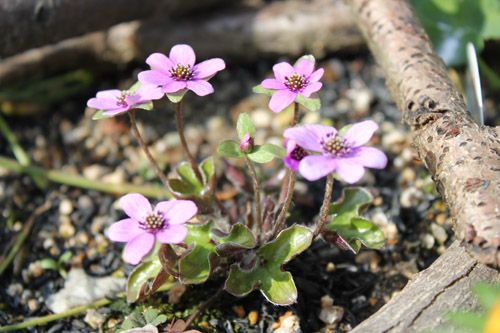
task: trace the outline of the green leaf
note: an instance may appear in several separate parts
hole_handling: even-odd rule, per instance
[[[136,81],[128,90],[128,91],[133,93],[137,91],[141,86],[141,85],[140,81]]]
[[[158,316],[155,319],[149,323],[150,324],[154,326],[158,326],[165,323],[168,319],[166,315],[162,314]]]
[[[241,113],[238,118],[237,125],[236,127],[238,136],[241,141],[245,135],[250,134],[251,138],[255,136],[255,127],[251,120],[250,116],[246,113]]]
[[[187,91],[186,89],[183,90],[176,93],[168,94],[166,94],[167,98],[173,103],[175,104],[181,102],[181,101],[183,97]]]
[[[216,251],[218,255],[223,256],[231,255],[239,252],[242,250],[251,249],[256,246],[256,242],[255,238],[253,234],[249,228],[242,224],[235,224],[231,229],[230,233],[226,236],[221,237],[217,239],[218,244],[216,247]]]
[[[244,156],[244,155],[241,151],[238,143],[233,140],[227,140],[220,143],[217,149],[217,153],[225,157],[232,158],[236,158]]]
[[[133,108],[146,110],[148,111],[151,111],[153,108],[154,106],[152,101],[145,103],[133,106],[135,107]]]
[[[140,297],[143,289],[149,281],[154,279],[158,275],[162,269],[162,266],[159,259],[153,261],[145,262],[140,263],[131,273],[128,278],[127,285],[127,301],[130,303],[137,301]]]
[[[298,96],[297,94],[296,102],[301,105],[305,107],[307,109],[311,111],[316,111],[320,110],[321,106],[321,103],[319,98],[315,97],[310,97],[308,98],[304,96],[299,94]]]
[[[104,115],[105,110],[98,110],[93,114],[92,119],[93,120],[99,120],[104,119],[112,117],[110,116]]]
[[[295,225],[280,232],[275,240],[262,246],[253,256],[242,261],[253,262],[253,268],[241,267],[236,264],[232,264],[229,275],[225,283],[225,289],[230,293],[236,296],[242,296],[246,295],[255,289],[259,289],[269,302],[279,305],[289,305],[295,302],[297,298],[297,291],[292,277],[290,273],[282,270],[282,266],[294,257],[302,252],[309,247],[312,241],[312,232],[307,228],[299,225]]]
[[[332,241],[332,236],[327,234],[333,232],[342,238],[348,245],[355,253],[359,251],[362,244],[370,248],[381,248],[384,244],[384,234],[379,228],[370,221],[363,218],[359,215],[362,208],[371,203],[373,199],[370,193],[362,188],[353,187],[344,189],[342,198],[329,206],[329,213],[335,215],[331,222],[325,226],[325,239]],[[333,242],[337,245],[341,245],[341,240],[333,238]]]
[[[253,90],[254,93],[260,94],[264,94],[270,96],[272,96],[275,91],[276,90],[267,89],[261,86],[262,85],[256,85],[258,86],[254,86],[252,90]]]
[[[486,320],[485,316],[480,314],[463,311],[448,313],[446,316],[449,321],[454,325],[461,328],[475,332],[483,332],[484,324]]]
[[[40,264],[43,269],[48,270],[58,270],[59,266],[57,262],[53,259],[49,258],[45,258],[45,259],[40,260]]]
[[[73,254],[71,251],[65,251],[58,259],[58,263],[61,264],[67,263],[72,258]]]
[[[307,60],[311,61],[315,64],[316,62],[315,57],[313,55],[309,54],[308,55],[304,55],[302,56],[298,59],[297,60],[294,65],[294,66],[298,64],[299,61],[303,60]]]
[[[284,148],[271,144],[265,144],[263,145],[257,145],[251,153],[247,154],[248,158],[257,163],[267,163],[273,160],[275,157],[282,158],[287,154]]]
[[[353,126],[354,125],[350,124],[345,126],[344,126],[339,130],[338,135],[340,136],[344,136],[344,135],[347,131],[347,130]]]
[[[477,297],[482,307],[488,310],[494,307],[499,299],[500,295],[500,284],[491,284],[483,282],[479,282],[472,288]]]
[[[159,313],[156,309],[152,308],[148,308],[143,312],[143,316],[146,321],[146,323],[150,323],[156,319],[158,317]]]
[[[201,172],[204,179],[204,186],[210,186],[213,184],[211,183],[215,181],[215,166],[213,157],[209,157],[204,160],[201,163],[199,167]]]

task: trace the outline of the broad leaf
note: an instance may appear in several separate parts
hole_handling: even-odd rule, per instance
[[[215,181],[215,166],[213,157],[209,157],[204,160],[201,163],[199,167],[203,177],[204,184],[205,188],[207,186],[212,186]]]
[[[99,120],[109,118],[111,117],[103,114],[107,110],[97,110],[94,114],[93,113],[92,120]]]
[[[285,156],[286,152],[284,148],[271,144],[266,144],[262,145],[257,145],[251,153],[247,154],[248,158],[257,163],[267,163],[273,160],[275,157],[282,158]]]
[[[134,108],[138,109],[142,109],[145,110],[150,111],[152,110],[154,106],[153,107],[153,102],[149,101],[151,102],[148,102],[134,106]]]
[[[230,158],[236,158],[244,156],[245,155],[241,152],[239,144],[233,140],[226,140],[219,144],[218,148],[217,149],[217,153],[221,155],[222,156]]]
[[[131,273],[128,278],[127,285],[127,302],[132,303],[143,297],[145,293],[150,294],[160,288],[164,290],[168,289],[173,285],[174,281],[163,273],[162,272],[162,266],[159,259],[140,263]],[[149,282],[153,282],[153,286],[149,289],[148,287]],[[160,284],[157,280],[159,276],[162,281]]]
[[[316,61],[314,56],[310,54],[306,55],[301,56],[298,60],[297,58],[297,60],[294,65],[294,66],[298,64],[299,61],[304,60],[302,59],[308,60],[314,63],[314,65]]]
[[[255,136],[255,127],[251,120],[250,116],[246,113],[241,113],[238,118],[236,127],[237,129],[237,133],[240,140],[245,136],[245,135],[250,134],[251,138]]]
[[[185,89],[175,93],[166,94],[167,98],[173,103],[175,104],[181,102],[181,101],[183,97],[187,91],[186,89]]]
[[[216,247],[216,251],[218,255],[223,256],[227,256],[235,254],[245,250],[255,248],[256,242],[254,235],[249,228],[242,224],[235,224],[231,229],[230,233],[217,239],[218,244]]]
[[[315,97],[308,97],[310,98],[304,97],[305,96],[299,94],[298,96],[297,94],[296,102],[301,105],[305,107],[307,109],[311,111],[316,111],[320,110],[321,106],[321,103],[319,98]]]
[[[267,89],[261,86],[262,85],[258,85],[252,88],[253,92],[259,94],[264,94],[270,96],[272,96],[275,91],[276,90]]]
[[[236,296],[242,296],[246,295],[255,289],[259,289],[266,298],[271,302],[278,305],[288,305],[294,303],[297,298],[297,291],[291,274],[282,270],[282,266],[294,257],[302,252],[309,247],[312,241],[312,233],[307,227],[296,225],[282,231],[275,240],[263,246],[255,253],[250,253],[246,261],[251,263],[250,267],[242,267],[236,264],[232,264],[229,275],[225,283],[225,289],[230,293]]]

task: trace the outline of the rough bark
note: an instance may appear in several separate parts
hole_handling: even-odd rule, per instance
[[[439,328],[445,325],[445,314],[453,310],[465,309],[470,310],[478,309],[479,305],[471,290],[473,284],[481,281],[500,282],[500,274],[495,270],[479,263],[456,242],[439,258],[433,263],[431,267],[417,274],[399,294],[385,305],[375,314],[354,328],[350,333],[390,333],[403,333],[422,332],[423,330]]]
[[[478,126],[468,113],[462,96],[453,85],[447,74],[444,64],[433,51],[428,37],[419,23],[406,0],[349,0],[359,26],[377,60],[385,72],[388,87],[403,115],[403,121],[411,127],[413,144],[419,156],[433,176],[439,191],[449,206],[454,222],[455,235],[480,262],[497,267],[500,263],[500,127]]]
[[[15,54],[28,49],[59,41],[63,39],[106,28],[118,23],[149,17],[153,15],[179,15],[194,9],[199,10],[222,1],[218,0],[131,0],[0,0],[0,33],[2,40],[0,47],[0,58]]]
[[[277,2],[262,6],[233,8],[202,16],[192,16],[173,21],[153,20],[120,24],[107,31],[89,34],[23,53],[0,62],[0,82],[6,84],[35,76],[43,76],[66,69],[74,68],[75,64],[92,66],[104,62],[123,65],[135,60],[143,61],[148,54],[156,51],[167,52],[173,44],[183,42],[191,44],[200,58],[222,57],[230,61],[248,61],[263,57],[274,57],[286,55],[293,57],[297,57],[304,53],[312,53],[319,57],[327,53],[340,50],[358,49],[364,45],[363,39],[353,20],[348,7],[339,0],[318,0]]]

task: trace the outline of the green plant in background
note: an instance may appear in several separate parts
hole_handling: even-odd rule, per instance
[[[72,258],[73,254],[71,251],[66,251],[60,256],[56,259],[50,258],[45,258],[40,260],[39,263],[43,269],[48,270],[53,270],[58,272],[61,276],[65,278],[67,275],[66,266]]]

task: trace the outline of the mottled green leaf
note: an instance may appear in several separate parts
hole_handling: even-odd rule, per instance
[[[155,278],[159,274],[162,269],[162,266],[158,258],[158,260],[143,262],[138,265],[130,274],[128,278],[127,285],[127,302],[132,303],[136,301],[140,298],[142,290],[147,283]]]
[[[247,113],[241,113],[238,118],[236,127],[238,136],[240,140],[245,136],[245,135],[250,134],[251,138],[255,136],[255,127],[250,117]]]
[[[223,256],[231,255],[240,251],[240,250],[251,249],[255,247],[256,243],[255,237],[249,228],[242,224],[235,224],[231,229],[228,235],[218,238],[217,241],[216,251],[218,255]]]
[[[221,155],[222,156],[230,158],[236,158],[244,156],[245,155],[241,152],[239,144],[233,140],[227,140],[220,143],[217,149],[217,153]]]
[[[265,144],[263,145],[256,145],[254,149],[251,153],[247,154],[248,158],[257,163],[267,163],[273,160],[275,157],[282,158],[285,156],[286,152],[284,148],[271,144]]]
[[[259,94],[264,94],[270,96],[272,96],[275,91],[276,90],[267,89],[261,86],[262,85],[258,85],[252,88],[253,92]]]

